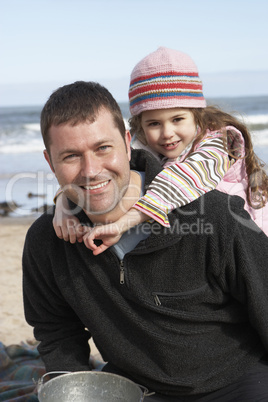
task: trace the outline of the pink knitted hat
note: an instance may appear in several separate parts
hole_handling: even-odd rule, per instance
[[[196,108],[202,108],[206,107],[206,102],[203,95],[202,88],[202,82],[199,77],[197,67],[192,59],[187,54],[174,50],[163,47],[160,47],[154,52],[142,59],[134,68],[131,74],[131,79],[129,91],[129,97],[130,111],[133,116],[147,110],[163,109],[179,107]]]

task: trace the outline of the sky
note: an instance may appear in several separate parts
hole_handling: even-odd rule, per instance
[[[200,76],[204,84],[204,94],[208,97],[268,95],[268,0],[188,0],[7,0],[0,0],[0,106],[29,105],[43,105],[53,90],[61,86],[78,80],[97,81],[107,87],[119,102],[127,101],[129,80],[132,69],[141,59],[161,46],[179,50],[189,54],[198,66]]]

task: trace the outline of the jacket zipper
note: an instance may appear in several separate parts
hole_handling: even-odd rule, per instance
[[[124,282],[124,263],[122,259],[120,262],[120,283],[121,285],[124,284],[125,280]]]
[[[154,294],[154,296],[155,304],[158,306],[162,305],[161,304],[161,302],[157,294]]]

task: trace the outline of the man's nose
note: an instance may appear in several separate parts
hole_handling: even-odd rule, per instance
[[[96,176],[101,170],[101,163],[98,157],[97,157],[93,154],[90,155],[84,155],[82,159],[81,174],[83,177],[92,178]]]

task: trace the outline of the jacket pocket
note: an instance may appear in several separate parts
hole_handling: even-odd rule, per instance
[[[173,308],[191,306],[195,305],[203,301],[205,294],[209,285],[205,284],[202,287],[184,292],[152,292],[153,297],[155,305],[164,307],[169,308]]]

